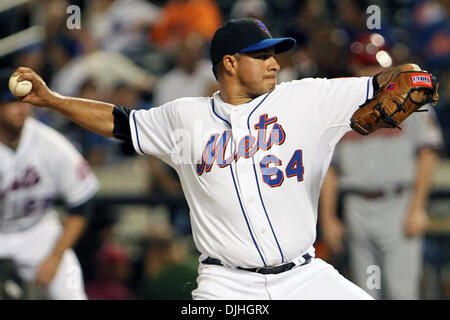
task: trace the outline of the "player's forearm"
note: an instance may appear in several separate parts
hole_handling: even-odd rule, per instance
[[[54,247],[52,254],[57,256],[62,257],[62,256],[66,249],[71,248],[76,242],[84,230],[86,225],[86,218],[82,216],[71,215],[66,218],[64,223],[63,232]]]
[[[436,151],[426,148],[428,149],[423,149],[419,152],[416,171],[416,175],[413,188],[413,192],[411,196],[411,207],[418,208],[424,208],[426,204],[432,184],[432,180],[434,169],[438,161],[438,154]]]
[[[58,112],[74,122],[87,129],[103,136],[109,137],[113,137],[114,119],[113,113],[114,105],[98,101],[84,99],[71,97],[66,97],[58,94],[54,94],[54,98],[49,101],[48,107]]]
[[[41,77],[29,68],[23,67],[19,67],[12,75],[17,78],[17,82],[26,81],[32,82],[31,91],[24,96],[15,96],[21,101],[41,107],[48,107],[60,113],[74,122],[94,132],[107,137],[113,137],[114,119],[113,113],[114,106],[111,104],[86,99],[67,97],[63,96],[49,89]]]

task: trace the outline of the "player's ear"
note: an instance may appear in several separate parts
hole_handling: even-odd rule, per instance
[[[232,74],[236,73],[238,59],[233,55],[225,55],[222,59],[222,64],[225,71],[226,72]]]

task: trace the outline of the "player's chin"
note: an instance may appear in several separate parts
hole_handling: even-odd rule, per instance
[[[259,85],[252,88],[250,92],[250,96],[255,97],[265,94],[274,90],[276,85],[276,81],[268,81],[268,79],[263,79],[259,84]]]
[[[263,79],[260,83],[260,90],[266,92],[272,91],[275,87],[276,83],[276,79],[270,78],[263,78]]]
[[[276,83],[271,83],[265,86],[264,94],[265,93],[270,92],[274,90],[276,85]]]
[[[270,77],[265,79],[265,84],[270,90],[270,91],[274,89],[276,85],[277,81],[277,78],[275,77]]]

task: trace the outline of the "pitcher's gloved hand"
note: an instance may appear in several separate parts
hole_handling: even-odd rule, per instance
[[[367,135],[375,131],[380,128],[397,128],[401,129],[399,125],[409,116],[423,106],[428,103],[436,104],[439,98],[438,91],[438,83],[433,75],[420,69],[417,65],[411,64],[407,64],[388,72],[383,73],[379,80],[380,84],[379,88],[374,94],[373,98],[364,103],[353,115],[350,122],[351,128],[362,135]]]

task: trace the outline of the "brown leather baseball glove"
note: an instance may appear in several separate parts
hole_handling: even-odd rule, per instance
[[[350,122],[351,128],[362,135],[367,135],[375,131],[380,128],[397,128],[401,129],[399,125],[410,115],[424,105],[428,103],[436,104],[439,98],[437,90],[439,85],[434,76],[426,71],[421,70],[416,64],[406,64],[381,74],[381,76],[378,80],[380,87],[374,94],[373,98],[364,103],[353,115]]]

